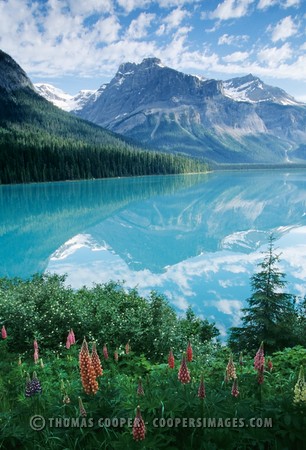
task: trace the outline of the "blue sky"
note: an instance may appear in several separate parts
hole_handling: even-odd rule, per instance
[[[79,89],[96,89],[114,76],[120,63],[128,61],[139,63],[144,58],[152,56],[160,58],[164,64],[182,72],[201,75],[208,78],[226,79],[251,73],[259,77],[266,83],[283,88],[298,99],[306,101],[306,0],[35,0],[0,0],[0,48],[11,55],[25,70],[33,82],[49,82],[71,94],[75,94]]]

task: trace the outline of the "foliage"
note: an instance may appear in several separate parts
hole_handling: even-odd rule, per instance
[[[259,265],[259,271],[251,277],[251,284],[253,292],[252,296],[247,300],[249,307],[242,309],[244,315],[241,320],[243,326],[231,328],[229,344],[236,351],[243,348],[254,351],[258,345],[258,341],[264,341],[266,350],[273,351],[285,348],[287,346],[293,346],[300,342],[297,330],[301,330],[305,323],[297,312],[295,305],[295,298],[290,294],[283,292],[283,290],[286,285],[285,276],[278,268],[279,256],[274,251],[273,243],[274,239],[271,235],[269,243],[268,249],[263,261]]]
[[[146,151],[132,142],[90,123],[80,119],[55,107],[31,90],[21,90],[9,95],[0,89],[0,183],[19,183],[49,181],[101,178],[109,177],[166,174],[207,171],[207,166],[198,160],[154,151]]]
[[[126,292],[122,284],[113,282],[95,285],[91,288],[84,287],[75,291],[65,285],[65,276],[37,274],[28,280],[0,278],[0,324],[5,325],[8,334],[16,337],[10,344],[10,350],[22,353],[27,351],[34,338],[38,340],[43,349],[51,349],[60,351],[65,343],[68,332],[72,328],[77,336],[88,336],[102,345],[106,343],[114,349],[130,341],[131,348],[138,355],[144,354],[153,361],[161,361],[168,352],[170,347],[175,347],[183,350],[185,345],[186,327],[186,320],[180,318],[162,295],[152,292],[148,299],[141,297],[135,288]],[[192,338],[195,346],[209,341],[219,333],[212,323],[201,321],[201,327],[190,335],[188,332],[188,338]]]
[[[271,356],[275,366],[272,371],[264,371],[264,384],[258,385],[253,365],[253,355],[244,355],[244,363],[237,368],[239,396],[235,397],[231,394],[233,382],[224,382],[223,376],[229,355],[229,349],[211,346],[206,354],[194,354],[194,360],[187,365],[191,375],[191,382],[184,385],[177,379],[181,360],[178,356],[174,369],[170,369],[165,362],[155,365],[142,356],[137,356],[133,351],[128,354],[121,352],[117,363],[112,357],[103,360],[101,345],[98,349],[103,367],[103,375],[98,378],[99,389],[96,395],[86,395],[82,386],[78,361],[80,343],[63,350],[60,354],[51,350],[42,350],[43,366],[35,363],[29,358],[23,358],[18,364],[18,355],[9,351],[15,336],[8,336],[7,340],[0,341],[0,448],[47,449],[137,449],[226,449],[270,450],[285,449],[303,450],[306,404],[293,404],[293,391],[298,378],[298,367],[305,359],[306,349],[301,347],[289,349]],[[138,404],[146,426],[145,440],[138,442],[133,441],[132,426]],[[25,397],[25,385],[27,374],[37,373],[42,390],[42,394],[35,394],[30,397]],[[204,374],[205,399],[197,397],[201,374]],[[143,395],[137,394],[138,378],[142,377]],[[33,427],[42,425],[42,419],[44,423],[43,429],[37,431]],[[85,410],[79,411],[79,398]],[[30,422],[34,416],[37,421]],[[174,353],[179,356],[176,348]]]

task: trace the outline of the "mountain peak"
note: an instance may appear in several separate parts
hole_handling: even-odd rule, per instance
[[[156,66],[163,67],[163,65],[160,59],[155,57],[149,57],[144,59],[143,59],[141,63],[137,64],[138,63],[125,62],[120,65],[117,74],[117,76],[127,75],[132,74],[137,70],[141,70],[156,67]]]
[[[19,89],[28,88],[35,90],[30,80],[22,68],[7,54],[1,50],[0,51],[0,87],[9,92]]]
[[[144,68],[148,68],[156,66],[163,66],[161,61],[159,58],[153,57],[149,57],[144,59],[143,60],[140,65],[140,67]]]

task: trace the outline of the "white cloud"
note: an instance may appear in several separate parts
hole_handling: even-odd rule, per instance
[[[161,35],[165,33],[169,33],[171,30],[179,28],[183,20],[189,15],[188,11],[178,8],[176,9],[175,9],[168,15],[162,20],[162,23],[157,31],[157,35]]]
[[[279,0],[260,0],[257,6],[258,9],[263,9],[263,10],[275,5],[279,3]]]
[[[284,41],[289,37],[293,36],[294,35],[298,32],[298,27],[293,21],[291,16],[287,16],[278,22],[275,27],[269,27],[268,30],[273,32],[271,38],[273,42],[276,42],[280,40]]]
[[[283,1],[282,5],[284,8],[295,7],[299,7],[300,5],[301,0],[287,0]]]
[[[249,56],[249,53],[247,52],[235,52],[233,53],[228,55],[222,58],[225,62],[238,62],[246,60]]]
[[[66,0],[70,10],[73,15],[82,15],[87,16],[94,13],[109,13],[113,12],[113,4],[112,0],[90,0],[82,1],[70,0]]]
[[[137,18],[137,19],[132,20],[132,21],[127,31],[127,36],[132,38],[135,39],[140,39],[146,36],[147,35],[147,31],[151,24],[152,20],[156,19],[155,18],[155,14],[151,14],[142,12]]]
[[[215,305],[219,311],[225,314],[231,315],[235,315],[239,314],[240,311],[243,306],[243,302],[236,300],[229,300],[223,299],[218,301],[217,301]]]
[[[145,8],[149,6],[152,1],[153,0],[117,0],[117,2],[120,6],[122,8],[128,13],[129,13],[134,10],[140,8]]]
[[[249,36],[247,35],[233,35],[223,34],[218,40],[218,45],[234,45],[239,47],[243,43],[249,40]]]
[[[218,4],[216,10],[209,14],[210,18],[215,19],[226,20],[234,18],[239,18],[244,16],[248,14],[250,5],[254,3],[254,0],[224,0],[223,2]]]
[[[264,61],[268,66],[273,67],[278,67],[280,63],[284,62],[292,57],[292,50],[289,44],[285,42],[280,48],[274,47],[267,47],[263,49],[258,53],[258,57],[260,61]]]
[[[116,16],[109,16],[109,17],[102,19],[101,19],[95,24],[94,29],[96,30],[97,34],[95,41],[96,44],[103,42],[104,43],[111,43],[117,40],[119,36],[119,32],[121,28],[121,27]]]
[[[300,4],[300,0],[259,0],[259,2],[257,6],[258,9],[260,9],[264,10],[269,8],[270,7],[277,5],[285,9],[292,7],[298,7]]]

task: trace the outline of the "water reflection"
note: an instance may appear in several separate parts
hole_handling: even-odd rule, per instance
[[[224,333],[228,326],[238,323],[241,308],[250,294],[249,279],[257,264],[262,258],[269,234],[274,232],[281,257],[282,269],[287,275],[290,292],[305,296],[306,264],[306,184],[304,173],[296,171],[257,172],[232,172],[201,175],[108,180],[74,183],[63,183],[5,187],[0,188],[1,219],[0,224],[1,261],[0,268],[1,274],[28,276],[37,271],[47,271],[68,274],[68,283],[75,287],[110,280],[125,280],[127,287],[137,287],[145,295],[153,289],[163,292],[179,310],[184,310],[190,303],[198,313],[215,320]]]

